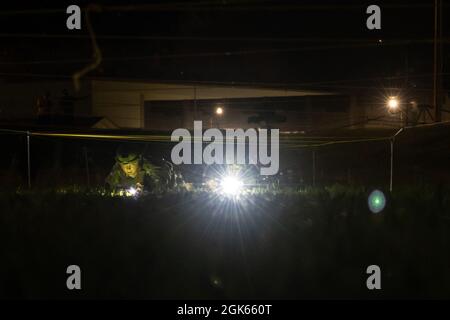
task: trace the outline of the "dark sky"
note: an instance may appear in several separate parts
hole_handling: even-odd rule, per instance
[[[101,10],[90,15],[103,57],[102,65],[90,75],[163,80],[238,82],[286,84],[294,83],[315,88],[329,87],[348,88],[379,86],[416,86],[430,89],[432,71],[434,16],[433,1],[344,1],[265,1],[261,0],[225,1],[157,2],[125,2],[97,1]],[[78,4],[82,7],[91,2],[77,2],[49,4],[42,2],[26,5],[18,1],[6,8],[4,4],[0,15],[0,76],[11,80],[19,75],[23,78],[39,78],[59,75],[68,76],[88,64],[92,56],[92,48],[85,21],[81,31],[67,31],[65,7],[69,4]],[[378,4],[382,10],[382,30],[372,31],[366,28],[366,7],[371,4]],[[444,22],[448,15],[448,3],[444,11]],[[444,49],[444,61],[449,59]],[[444,29],[444,38],[449,33]]]

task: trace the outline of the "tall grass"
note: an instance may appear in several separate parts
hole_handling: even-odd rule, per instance
[[[371,188],[351,188],[337,185],[328,188],[308,189],[260,190],[238,201],[223,199],[204,191],[152,194],[137,198],[110,197],[100,191],[71,188],[53,191],[25,191],[0,193],[0,246],[0,297],[7,298],[333,298],[450,298],[450,201],[448,189],[441,187],[404,188],[387,195],[387,207],[380,213],[374,214],[368,209],[367,198]],[[382,272],[382,290],[377,293],[366,289],[366,267],[373,264],[380,265]],[[80,265],[82,272],[82,291],[75,292],[66,289],[66,267],[72,264]]]

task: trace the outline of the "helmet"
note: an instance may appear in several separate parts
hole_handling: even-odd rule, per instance
[[[116,161],[122,164],[126,164],[134,161],[140,159],[140,154],[139,150],[135,147],[128,144],[124,144],[118,147],[116,154]]]

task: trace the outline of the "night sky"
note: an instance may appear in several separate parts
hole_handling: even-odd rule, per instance
[[[144,2],[97,1],[101,12],[91,13],[91,20],[103,58],[101,65],[89,75],[122,78],[144,78],[150,80],[262,83],[277,85],[296,84],[303,87],[349,89],[401,86],[431,88],[433,52],[434,9],[432,1],[411,2],[377,1],[382,10],[382,30],[366,29],[366,6],[376,3],[364,1],[291,1],[250,1],[240,1]],[[1,43],[0,58],[0,76],[9,79],[36,79],[69,76],[92,60],[92,48],[85,21],[81,30],[70,31],[66,29],[66,3],[48,4],[37,2],[29,5],[15,3],[7,9],[4,3],[0,16]],[[83,8],[90,2],[74,1]],[[444,11],[444,22],[449,11],[447,4]],[[449,29],[444,27],[443,34],[445,39]],[[444,47],[444,61],[449,59]]]

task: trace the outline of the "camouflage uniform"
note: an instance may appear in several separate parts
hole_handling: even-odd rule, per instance
[[[116,162],[106,180],[106,184],[112,189],[116,190],[123,189],[128,189],[139,184],[147,191],[165,191],[179,186],[184,182],[180,174],[175,172],[171,163],[164,161],[161,167],[153,165],[145,159],[141,159],[139,162],[139,168],[135,178],[130,177],[125,174],[121,168],[120,164]]]
[[[146,189],[154,190],[159,184],[160,180],[159,173],[159,168],[153,165],[146,160],[143,159],[139,161],[139,168],[136,177],[133,178],[126,175],[123,171],[119,163],[115,163],[110,173],[106,179],[106,183],[110,188],[115,189],[127,189],[131,187],[136,187],[136,185],[140,184]]]

